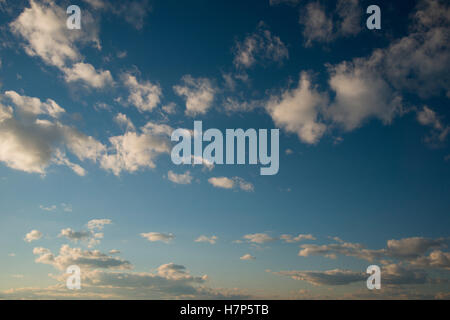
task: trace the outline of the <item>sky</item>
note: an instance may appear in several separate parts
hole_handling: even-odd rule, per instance
[[[447,1],[431,0],[405,1],[377,1],[381,14],[381,29],[368,30],[366,9],[373,1],[266,0],[256,1],[125,1],[89,0],[70,1],[37,0],[24,1],[0,0],[0,299],[449,299],[450,241],[450,109],[450,7]],[[211,164],[175,165],[171,159],[171,133],[178,128],[193,130],[194,121],[202,121],[204,129],[279,129],[279,170],[276,175],[260,176],[260,166]],[[81,290],[66,289],[67,267],[74,264],[81,268]],[[381,290],[368,290],[366,268],[375,264],[381,267]],[[81,10],[81,29],[67,29],[67,6],[78,5]]]

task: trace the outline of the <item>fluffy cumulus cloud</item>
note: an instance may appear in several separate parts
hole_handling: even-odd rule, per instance
[[[202,242],[211,244],[215,244],[217,242],[218,238],[217,236],[213,236],[209,237],[204,235],[200,235],[195,241],[196,242]]]
[[[173,240],[175,239],[175,235],[174,235],[170,233],[168,234],[156,232],[150,232],[148,233],[143,233],[139,234],[144,238],[151,242],[163,242],[168,244],[169,243]]]
[[[244,191],[249,192],[255,191],[254,190],[254,185],[251,183],[246,181],[242,178],[238,177],[229,178],[225,177],[212,177],[208,179],[208,182],[212,185],[217,188],[228,189],[232,189],[237,188]]]
[[[111,73],[107,70],[101,70],[97,71],[91,64],[87,63],[80,62],[75,64],[70,68],[64,68],[65,78],[66,82],[70,83],[73,82],[80,82],[84,85],[94,88],[103,88],[114,83]]]
[[[52,163],[60,165],[66,165],[80,175],[85,175],[85,170],[67,158],[65,150],[69,151],[76,157],[81,160],[89,159],[95,162],[101,153],[105,151],[105,147],[95,139],[80,132],[75,128],[65,125],[58,119],[66,111],[50,98],[43,102],[37,98],[20,95],[13,91],[6,91],[0,98],[0,161],[4,163],[11,168],[27,172],[45,174],[47,167]],[[14,108],[10,105],[5,107],[5,104],[12,104]]]
[[[42,237],[42,233],[40,231],[36,230],[33,230],[26,234],[24,240],[27,242],[32,242],[38,240]]]
[[[143,168],[155,168],[155,161],[158,156],[162,154],[166,154],[170,153],[170,136],[173,130],[167,125],[149,122],[139,130],[141,132],[127,131],[122,135],[111,137],[109,139],[111,146],[106,154],[101,157],[100,164],[102,168],[112,171],[116,175],[120,175],[121,171],[134,172]]]
[[[316,144],[326,131],[326,125],[322,123],[319,117],[319,113],[326,105],[328,100],[326,96],[318,92],[312,83],[308,73],[302,73],[298,84],[297,88],[290,90],[286,90],[279,96],[272,96],[267,103],[266,108],[276,125],[282,128],[287,132],[293,133],[297,134],[300,140],[306,143],[311,144]]]
[[[335,100],[326,111],[326,116],[330,118],[335,123],[348,131],[353,130],[359,127],[367,120],[373,118],[377,118],[386,124],[390,124],[394,117],[402,112],[402,101],[401,97],[394,93],[389,86],[378,73],[372,69],[364,59],[358,59],[351,63],[344,62],[336,66],[330,67],[330,76],[329,83],[331,88],[335,93]]]
[[[112,83],[112,78],[110,72],[101,70],[97,71],[93,65],[82,62],[83,58],[77,46],[90,45],[100,49],[99,32],[98,26],[96,21],[88,11],[83,11],[83,28],[79,31],[73,32],[66,27],[67,14],[64,8],[59,6],[53,1],[46,1],[30,0],[30,7],[24,9],[22,13],[10,24],[11,31],[16,35],[25,41],[24,46],[25,51],[28,55],[40,57],[47,64],[58,68],[64,73],[66,82],[80,82],[86,86],[96,88],[101,88]]]
[[[279,37],[273,35],[270,30],[267,29],[264,23],[260,23],[257,30],[253,33],[249,35],[241,42],[236,43],[234,51],[234,63],[236,67],[244,68],[248,68],[254,65],[259,59],[262,61],[271,61],[280,62],[289,57],[288,50],[285,44],[281,41]]]
[[[179,174],[172,172],[174,171],[169,170],[168,173],[167,178],[174,183],[179,184],[191,184],[193,178],[188,170],[185,173]]]
[[[194,116],[200,114],[205,114],[211,106],[215,95],[217,90],[209,79],[205,78],[194,78],[190,75],[185,75],[182,79],[182,84],[174,86],[173,88],[176,94],[182,97],[186,100],[186,109],[185,113],[190,116]]]
[[[160,102],[162,94],[162,90],[159,84],[154,84],[148,81],[139,82],[137,78],[133,75],[129,73],[122,74],[122,79],[126,88],[129,90],[129,95],[127,101],[130,105],[134,106],[141,112],[152,111]]]

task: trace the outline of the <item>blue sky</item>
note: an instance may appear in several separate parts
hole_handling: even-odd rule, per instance
[[[380,0],[382,30],[366,29],[368,1],[307,1],[285,0],[249,1],[125,1],[123,5],[104,0],[62,1],[4,1],[0,1],[1,26],[0,67],[0,298],[148,298],[152,299],[171,298],[448,298],[450,155],[448,144],[449,130],[450,8],[444,1],[426,0],[390,3]],[[174,166],[170,157],[172,130],[179,128],[193,129],[194,120],[202,120],[204,128],[280,129],[280,170],[276,176],[261,176],[257,165]],[[381,265],[383,286],[379,292],[367,291],[365,270],[371,264]],[[73,263],[82,268],[82,289],[74,292],[65,288],[66,268]],[[65,9],[72,3],[80,6],[82,30],[67,30]]]

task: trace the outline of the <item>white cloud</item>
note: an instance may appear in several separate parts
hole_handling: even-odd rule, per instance
[[[41,115],[47,115],[53,118],[57,118],[66,111],[61,107],[52,99],[47,99],[46,102],[43,102],[37,98],[33,97],[23,96],[14,91],[6,91],[4,94],[5,97],[10,99],[10,101],[14,104],[16,109],[26,115],[36,116]]]
[[[170,103],[163,106],[162,105],[162,109],[165,113],[170,114],[175,114],[176,112],[176,104],[173,102]]]
[[[167,176],[169,180],[177,184],[191,184],[193,178],[188,170],[185,173],[181,174],[177,174],[169,170],[168,172],[168,176]]]
[[[25,46],[26,53],[31,56],[38,56],[44,60],[47,64],[62,68],[69,62],[73,62],[81,59],[81,56],[76,46],[77,43],[91,43],[99,48],[98,30],[91,16],[87,11],[83,12],[83,28],[78,32],[73,32],[66,27],[66,23],[67,15],[64,9],[58,6],[52,1],[47,1],[43,2],[31,0],[30,7],[25,9],[10,25],[12,31],[26,40],[27,44]]]
[[[240,256],[240,260],[244,260],[247,261],[251,260],[255,260],[256,258],[250,254],[247,254],[243,255],[241,258]]]
[[[234,63],[236,67],[248,68],[254,65],[258,59],[270,61],[280,62],[289,57],[288,50],[284,43],[280,39],[279,37],[273,35],[266,27],[264,23],[260,23],[256,32],[249,35],[241,42],[237,42],[234,51]],[[228,78],[228,83],[230,83],[230,78]]]
[[[287,132],[296,133],[301,141],[310,144],[315,144],[324,135],[327,126],[319,120],[319,111],[324,108],[328,100],[325,96],[319,93],[313,86],[307,73],[303,72],[300,77],[297,89],[287,90],[282,93],[281,97],[271,96],[266,106],[267,111],[270,115],[277,126],[284,128]]]
[[[243,236],[243,239],[251,243],[262,244],[272,242],[277,240],[277,239],[272,237],[267,234],[263,233],[258,233],[254,234],[248,234]]]
[[[45,103],[34,97],[23,96],[13,91],[7,91],[4,95],[0,95],[0,161],[5,163],[10,168],[27,172],[45,174],[47,166],[51,163],[68,166],[79,175],[85,175],[84,169],[70,161],[62,149],[66,148],[81,160],[88,159],[96,161],[100,153],[105,152],[105,147],[93,138],[80,133],[74,128],[62,124],[57,118],[65,110],[49,98]],[[9,101],[14,105],[14,109],[10,106],[6,107],[1,104]]]
[[[141,233],[140,235],[144,238],[151,242],[156,242],[160,241],[168,244],[169,243],[176,238],[175,237],[173,234],[167,234],[155,232],[150,232],[148,233]]]
[[[112,224],[112,221],[109,219],[92,219],[94,220],[90,220],[87,224],[88,229],[93,230],[103,230],[104,226]]]
[[[26,242],[30,242],[38,240],[42,237],[42,233],[40,231],[36,230],[33,230],[26,234],[26,235],[24,239]]]
[[[204,242],[212,244],[215,244],[218,239],[218,237],[217,236],[213,236],[209,237],[204,235],[200,235],[195,241],[196,242]]]
[[[227,189],[232,189],[234,186],[234,182],[233,180],[226,177],[213,177],[208,179],[208,182],[211,184],[215,187]]]
[[[67,15],[65,9],[57,5],[52,1],[42,1],[30,0],[30,7],[24,9],[17,19],[10,23],[10,28],[15,35],[19,36],[25,40],[24,48],[26,53],[31,56],[38,56],[47,64],[59,68],[65,75],[66,82],[82,81],[84,85],[91,86],[95,88],[101,88],[108,84],[112,83],[112,78],[109,71],[97,71],[92,65],[82,62],[83,58],[76,45],[80,45],[91,44],[100,50],[99,31],[97,20],[93,18],[89,11],[83,11],[83,28],[76,32],[68,29],[66,25]]]
[[[371,118],[377,118],[386,124],[390,124],[394,117],[402,113],[402,99],[391,90],[389,86],[378,73],[375,72],[366,61],[357,59],[352,63],[345,62],[330,68],[330,78],[329,82],[330,86],[335,92],[336,96],[335,100],[326,111],[326,115],[331,118],[334,123],[336,123],[348,131],[354,130],[362,125],[367,120]]]
[[[213,86],[210,80],[206,78],[194,78],[190,75],[186,75],[182,77],[182,85],[177,85],[173,87],[176,94],[185,98],[186,102],[186,109],[185,113],[190,116],[194,116],[200,114],[205,114],[211,106],[215,96],[216,90]]]
[[[96,70],[91,64],[87,63],[80,62],[75,64],[69,68],[64,68],[63,70],[65,74],[65,79],[67,83],[76,82],[80,82],[90,87],[98,89],[114,84],[110,71],[106,70]]]
[[[148,167],[155,168],[155,161],[158,156],[165,153],[170,153],[170,142],[169,138],[173,130],[169,126],[157,124],[149,122],[145,126],[141,128],[141,133],[129,131],[122,135],[109,138],[111,144],[110,153],[102,155],[100,166],[106,170],[110,170],[116,175],[120,175],[121,171],[135,172],[140,169]]]
[[[152,111],[160,102],[162,94],[162,90],[159,84],[153,84],[149,81],[139,82],[135,76],[129,73],[123,73],[122,78],[124,85],[129,89],[128,103],[134,106],[141,112]]]
[[[225,177],[212,177],[208,179],[208,182],[215,187],[219,188],[228,189],[238,188],[244,191],[249,192],[253,192],[254,190],[254,185],[251,183],[246,181],[242,178],[238,177],[229,178]]]
[[[135,127],[131,120],[127,117],[127,115],[122,113],[118,113],[114,118],[114,121],[120,126],[126,129],[127,130],[135,131]]]
[[[292,243],[299,242],[306,240],[316,240],[316,239],[313,235],[309,234],[299,234],[298,236],[294,237],[292,235],[284,234],[280,236],[280,239],[288,243]]]

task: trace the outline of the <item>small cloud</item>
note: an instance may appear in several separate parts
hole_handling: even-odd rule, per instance
[[[33,230],[26,234],[26,235],[24,239],[26,242],[30,242],[38,240],[42,237],[42,233],[40,231],[36,230]]]
[[[20,274],[14,274],[10,276],[17,279],[21,279],[24,278],[24,275]]]
[[[218,238],[217,236],[213,236],[209,237],[203,235],[199,237],[194,241],[197,242],[204,242],[212,244],[215,244]]]
[[[278,239],[272,237],[267,234],[263,233],[257,233],[255,234],[248,234],[243,236],[243,240],[244,239],[251,243],[262,244],[275,241]]]
[[[64,212],[71,212],[73,211],[72,206],[73,205],[62,203],[61,205]]]
[[[247,254],[243,255],[241,258],[240,256],[240,260],[244,260],[247,261],[251,260],[255,260],[256,258],[250,254]]]
[[[46,207],[42,205],[39,206],[39,208],[42,210],[47,211],[49,212],[54,211],[58,208],[57,207],[56,205],[53,205]]]
[[[292,149],[286,149],[285,152],[286,155],[290,155],[294,153]]]
[[[186,185],[187,184],[191,184],[193,178],[190,173],[191,172],[187,171],[183,174],[177,174],[170,170],[168,172],[168,176],[167,176],[170,181],[177,184],[182,184]]]
[[[242,190],[247,192],[251,192],[254,191],[254,185],[251,183],[246,181],[242,178],[238,177],[229,178],[225,177],[213,177],[209,179],[208,178],[208,182],[215,187],[219,188],[228,189],[238,188]]]
[[[176,237],[172,234],[167,234],[155,232],[151,232],[147,233],[141,233],[140,235],[144,238],[151,242],[159,242],[157,241],[163,242],[167,244],[171,242]]]
[[[14,257],[17,255],[14,253],[9,253],[8,256],[10,257]]]
[[[109,254],[113,255],[114,254],[119,254],[120,252],[120,251],[116,249],[113,249],[109,251]]]
[[[282,240],[286,242],[287,243],[292,243],[299,242],[305,240],[316,240],[316,239],[313,235],[309,234],[299,234],[298,236],[294,237],[292,235],[284,234],[279,238]]]

